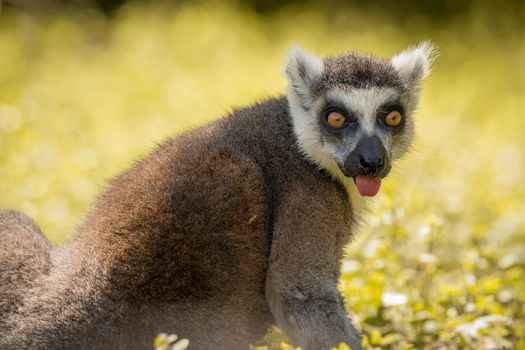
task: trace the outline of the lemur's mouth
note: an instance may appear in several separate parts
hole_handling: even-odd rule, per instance
[[[366,196],[371,197],[375,196],[378,192],[380,188],[381,184],[381,179],[376,177],[366,176],[362,175],[358,175],[353,177],[355,183],[358,190],[361,196]]]

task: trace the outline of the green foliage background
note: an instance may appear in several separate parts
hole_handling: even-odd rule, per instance
[[[431,76],[426,80],[418,116],[418,137],[412,154],[399,164],[377,198],[370,200],[370,215],[344,261],[340,288],[359,327],[366,335],[367,348],[418,349],[525,349],[525,175],[525,117],[520,114],[525,100],[525,10],[519,3],[469,2],[459,10],[441,14],[435,9],[416,11],[353,2],[327,5],[312,2],[273,6],[269,12],[238,2],[127,3],[108,16],[92,8],[67,8],[37,16],[6,7],[0,15],[0,208],[18,208],[36,219],[53,242],[61,242],[72,234],[86,210],[106,182],[167,137],[217,118],[233,107],[285,91],[282,62],[293,42],[324,56],[355,50],[387,57],[426,38],[441,48]],[[281,348],[282,334],[272,332],[259,348]]]

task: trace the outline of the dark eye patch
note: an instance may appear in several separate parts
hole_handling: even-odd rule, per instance
[[[396,131],[402,130],[405,124],[406,115],[405,114],[405,110],[399,99],[394,99],[387,102],[382,105],[377,109],[376,114],[376,118],[378,123],[380,127]],[[401,114],[402,118],[400,124],[394,127],[388,126],[385,121],[386,116],[393,111],[397,111]]]
[[[325,130],[331,133],[340,133],[352,126],[357,120],[354,114],[350,111],[342,104],[338,102],[332,101],[328,101],[325,105],[320,114],[321,122],[323,125]],[[328,116],[334,112],[340,113],[345,119],[345,124],[341,127],[335,128],[328,123]]]

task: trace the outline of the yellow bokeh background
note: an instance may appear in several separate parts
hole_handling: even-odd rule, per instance
[[[389,57],[409,46],[427,38],[440,48],[431,76],[424,82],[422,100],[417,115],[417,138],[412,153],[397,165],[378,197],[370,201],[370,214],[356,241],[350,246],[340,286],[370,348],[434,348],[440,344],[456,348],[489,349],[491,344],[525,349],[524,333],[525,195],[525,117],[520,114],[525,97],[525,27],[519,5],[473,1],[467,10],[442,16],[416,12],[405,14],[351,2],[339,8],[326,9],[321,3],[283,5],[270,13],[261,13],[238,2],[215,1],[205,2],[126,4],[110,16],[93,9],[69,9],[37,15],[6,7],[0,15],[0,208],[16,208],[33,217],[52,241],[59,243],[71,236],[92,202],[110,178],[120,173],[166,138],[224,115],[233,108],[284,93],[283,61],[294,42],[319,55],[333,55],[352,50]],[[475,328],[476,319],[496,315],[506,318],[494,321],[498,326]],[[265,348],[280,343],[270,335]],[[476,329],[476,336],[469,336],[463,328]]]

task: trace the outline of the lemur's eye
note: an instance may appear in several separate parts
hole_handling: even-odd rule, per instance
[[[397,126],[401,123],[402,119],[401,113],[397,111],[394,110],[394,111],[389,112],[385,118],[385,123],[389,126],[393,127]]]
[[[326,118],[326,121],[331,127],[339,129],[346,125],[346,118],[342,113],[335,111],[333,111],[328,114]]]

